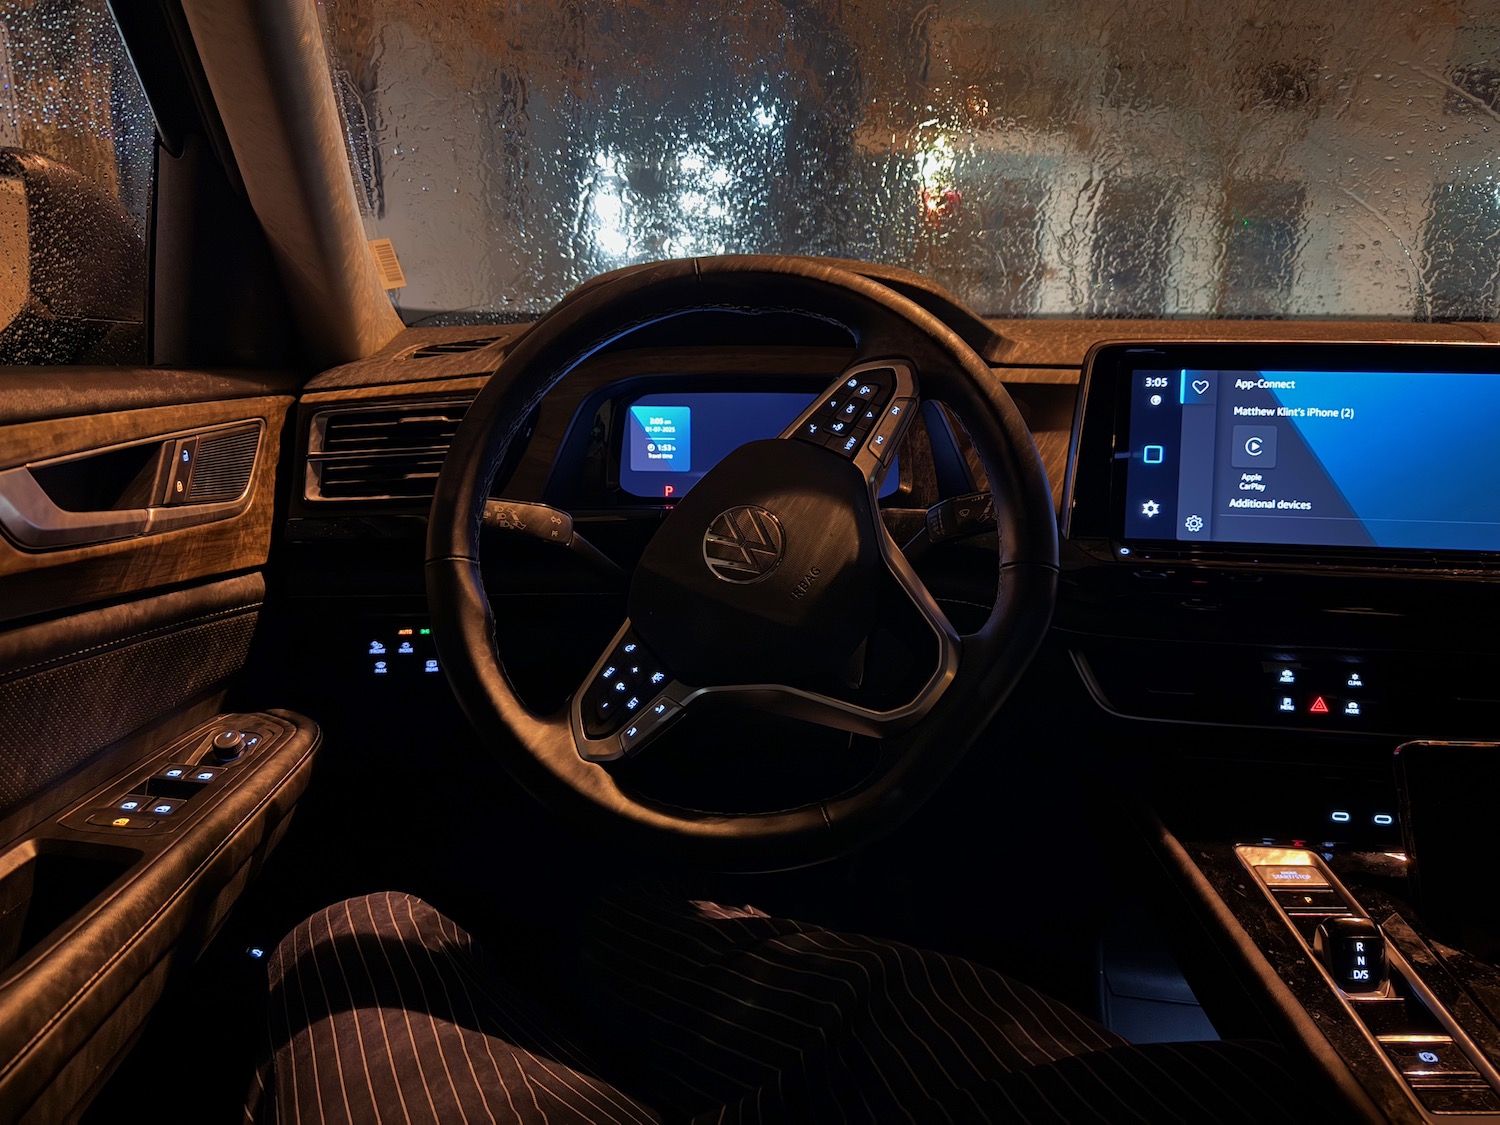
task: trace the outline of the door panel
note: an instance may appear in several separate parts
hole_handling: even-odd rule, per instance
[[[292,376],[74,369],[0,370],[0,1030],[0,1118],[56,1120],[75,1116],[122,1057],[173,975],[191,965],[278,840],[308,779],[319,738],[316,724],[258,699],[259,712],[223,714],[226,692],[255,695],[250,656],[263,604],[284,431],[296,384]],[[119,815],[119,807],[162,784],[177,786],[159,819]],[[216,734],[260,730],[258,747],[233,760],[213,756]],[[165,772],[178,766],[202,772],[196,788]]]
[[[149,525],[183,521],[184,509],[163,506],[133,508],[154,514],[129,535],[100,543],[32,550],[0,537],[0,621],[15,620],[170,585],[264,566],[270,542],[276,467],[280,458],[280,437],[292,397],[260,396],[27,422],[0,427],[0,472],[143,442],[173,443],[178,436],[237,423],[253,423],[263,426],[248,489],[243,499],[207,514],[213,518],[153,534]],[[144,378],[171,379],[173,372],[142,372]],[[86,402],[86,389],[80,388],[80,400]],[[6,401],[0,397],[0,417]]]
[[[0,633],[0,814],[44,793],[47,787],[71,775],[101,750],[164,715],[217,692],[246,661],[264,593],[264,579],[257,573],[137,600]]]

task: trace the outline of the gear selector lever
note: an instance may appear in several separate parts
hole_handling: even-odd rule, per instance
[[[1384,936],[1376,923],[1368,918],[1352,916],[1330,917],[1317,927],[1313,949],[1343,992],[1354,995],[1383,992],[1387,981],[1387,962]]]

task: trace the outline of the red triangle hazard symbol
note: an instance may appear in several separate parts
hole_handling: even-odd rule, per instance
[[[1314,701],[1309,708],[1310,713],[1327,714],[1329,709],[1323,697],[1319,696]]]

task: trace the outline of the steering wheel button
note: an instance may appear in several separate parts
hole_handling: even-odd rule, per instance
[[[639,697],[633,696],[625,702],[625,709],[630,712],[636,711],[640,705],[640,701]]]
[[[653,686],[661,684],[665,679],[665,674],[661,671],[653,671],[649,678],[649,681]]]
[[[601,673],[601,678],[607,681],[613,677],[618,670],[616,665],[611,664],[605,667]]]

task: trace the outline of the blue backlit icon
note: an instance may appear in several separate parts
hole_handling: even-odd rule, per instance
[[[212,771],[204,771],[196,775],[196,780],[203,782],[211,781],[215,775]]]
[[[414,654],[414,649],[412,645],[409,641],[403,641],[398,648],[398,654]]]
[[[1283,668],[1280,673],[1279,678],[1279,682],[1285,684],[1292,684],[1296,682],[1294,669],[1289,668]]]
[[[1375,814],[1373,817],[1374,824],[1381,826],[1391,826],[1394,822],[1394,817],[1390,814]]]
[[[424,667],[424,671],[428,673],[435,673],[439,671],[438,661],[435,659],[429,659],[425,661]]]
[[[1349,676],[1346,682],[1348,687],[1360,687],[1365,685],[1359,672],[1352,672]]]
[[[156,814],[163,815],[170,814],[173,810],[173,805],[164,803],[153,807],[151,811]]]
[[[138,808],[139,808],[140,802],[136,800],[128,800],[121,803],[119,808],[124,811],[133,811]]]
[[[1350,700],[1345,703],[1344,714],[1350,716],[1357,716],[1361,714],[1360,704],[1354,700]]]
[[[1440,1061],[1439,1055],[1436,1052],[1428,1050],[1418,1051],[1418,1058],[1422,1063],[1430,1065],[1437,1065]]]
[[[1145,464],[1161,464],[1164,460],[1164,447],[1159,445],[1147,445],[1143,448],[1142,455],[1142,459]]]
[[[1294,712],[1296,709],[1294,701],[1292,697],[1282,696],[1279,705],[1279,710],[1283,712]]]
[[[387,665],[385,661],[376,661],[374,667],[374,674],[387,674]]]
[[[1351,819],[1351,815],[1346,811],[1335,811],[1331,813],[1331,820],[1336,823],[1348,823]]]
[[[639,646],[633,642],[628,644],[623,647],[623,651],[627,654],[634,653]]]
[[[386,653],[386,649],[382,642],[376,641],[372,641],[368,651],[370,655],[382,655]]]
[[[173,779],[182,777],[185,772],[183,768],[175,767],[165,771],[165,776]]]

